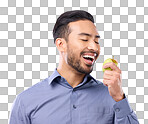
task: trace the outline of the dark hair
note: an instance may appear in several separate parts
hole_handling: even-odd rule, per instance
[[[67,42],[68,40],[68,36],[70,33],[71,32],[69,26],[67,25],[71,22],[74,22],[80,20],[89,20],[94,23],[94,19],[92,15],[89,13],[83,10],[75,10],[71,11],[68,11],[60,15],[57,20],[54,26],[53,30],[54,44],[57,38],[64,38]]]

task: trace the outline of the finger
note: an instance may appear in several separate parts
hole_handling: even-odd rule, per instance
[[[104,75],[109,76],[110,76],[114,77],[119,78],[120,75],[121,74],[115,71],[106,70],[104,73]]]
[[[105,80],[107,80],[111,83],[109,84],[113,83],[118,82],[116,81],[121,80],[117,77],[108,75],[104,75],[103,78]]]
[[[107,86],[108,86],[108,81],[104,79],[103,82],[104,85]]]
[[[103,77],[103,79],[110,80],[114,77],[111,75],[104,74]]]
[[[120,78],[121,73],[114,71],[110,71],[106,70],[104,73],[104,74],[109,76],[109,75],[116,78]]]
[[[104,75],[108,75],[112,76],[113,75],[113,71],[107,70],[105,70]]]
[[[104,79],[103,82],[103,84],[110,88],[111,86],[112,82],[113,81]]]
[[[114,64],[116,63],[110,62],[105,64],[104,64],[103,68],[111,68],[112,70],[116,70],[118,67]]]
[[[106,68],[110,68],[114,71],[116,71],[120,73],[121,73],[121,70],[114,64],[116,63],[110,62],[108,63],[107,63],[103,66],[104,70]]]

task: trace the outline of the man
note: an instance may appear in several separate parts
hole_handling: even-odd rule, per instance
[[[54,41],[58,50],[60,55],[60,59],[58,67],[51,76],[44,80],[40,82],[18,95],[13,105],[13,108],[10,115],[10,119],[9,124],[138,124],[138,121],[136,115],[130,107],[128,101],[123,92],[121,85],[122,84],[121,77],[121,70],[113,63],[108,63],[103,66],[104,69],[109,67],[113,70],[111,71],[108,70],[104,72],[104,78],[103,83],[94,79],[90,74],[92,72],[94,63],[98,57],[100,53],[100,49],[99,40],[100,36],[97,31],[94,21],[93,17],[87,12],[79,10],[74,11],[69,11],[64,13],[58,18],[53,30]]]

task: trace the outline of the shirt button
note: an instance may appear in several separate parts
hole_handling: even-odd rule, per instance
[[[76,107],[77,106],[73,105],[73,108],[76,109]]]
[[[115,111],[118,112],[121,110],[118,108],[116,108]]]

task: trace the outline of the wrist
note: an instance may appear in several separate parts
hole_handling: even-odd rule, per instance
[[[117,97],[114,97],[114,99],[117,103],[118,102],[124,99],[125,98],[125,94],[123,92],[123,94]]]

